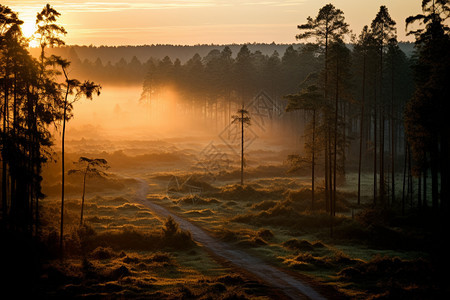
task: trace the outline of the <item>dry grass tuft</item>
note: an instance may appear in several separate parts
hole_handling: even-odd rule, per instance
[[[315,250],[315,249],[314,245],[307,241],[306,240],[290,239],[291,240],[285,241],[282,245],[286,248],[292,250],[307,251],[311,251]]]
[[[262,239],[267,240],[271,240],[274,236],[273,232],[271,230],[267,229],[261,229],[257,232],[257,236]]]
[[[113,258],[117,256],[117,254],[112,248],[108,247],[102,247],[100,246],[93,250],[90,256],[94,259],[100,260],[104,260]]]
[[[440,286],[441,282],[435,280],[435,278],[441,278],[431,264],[423,259],[403,260],[397,257],[384,257],[377,255],[369,261],[360,261],[356,265],[342,269],[338,274],[340,280],[351,284],[358,289],[365,290],[372,294],[374,299],[405,299],[409,298],[416,299],[441,299],[446,289]]]
[[[222,202],[214,198],[203,198],[197,195],[191,195],[178,199],[179,200],[175,200],[175,203],[183,205],[206,205],[219,204]]]

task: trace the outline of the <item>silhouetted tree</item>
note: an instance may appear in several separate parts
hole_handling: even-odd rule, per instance
[[[1,117],[3,126],[1,130],[2,140],[2,220],[8,223],[12,229],[27,231],[32,234],[33,224],[37,235],[39,221],[38,200],[43,197],[41,190],[41,165],[46,161],[51,143],[48,126],[59,118],[58,107],[59,92],[56,88],[57,84],[47,73],[42,71],[37,61],[28,54],[28,40],[24,38],[18,25],[22,23],[10,9],[0,6],[2,23],[1,28],[2,33],[0,47],[0,68],[2,83],[0,90],[3,102]]]
[[[41,62],[41,72],[44,72],[45,54],[45,48],[48,47],[60,46],[65,45],[65,42],[61,39],[61,35],[67,34],[66,30],[61,26],[55,23],[60,15],[50,4],[46,4],[42,11],[36,15],[36,22],[37,30],[35,34],[35,39],[37,39],[39,43],[41,50],[40,60]]]
[[[1,58],[3,81],[2,87],[3,97],[3,103],[1,112],[2,122],[2,147],[1,151],[2,157],[2,211],[3,219],[6,219],[8,207],[7,198],[7,178],[8,158],[7,160],[8,152],[7,142],[8,122],[8,103],[11,86],[10,81],[11,65],[12,59],[10,54],[4,53],[9,51],[8,42],[14,39],[14,33],[21,29],[17,26],[23,23],[18,17],[17,14],[8,7],[0,4],[0,49],[3,54]]]
[[[240,123],[241,129],[241,185],[244,185],[244,167],[245,163],[244,150],[244,129],[246,124],[247,126],[251,125],[249,114],[249,113],[245,108],[244,110],[244,105],[242,105],[242,108],[237,111],[238,115],[233,115],[232,118],[233,119],[232,123]]]
[[[353,53],[355,62],[359,68],[356,75],[360,75],[361,81],[360,110],[359,143],[358,170],[358,182],[357,203],[360,204],[361,200],[361,180],[362,158],[363,146],[364,134],[366,97],[367,93],[366,88],[367,84],[368,64],[369,57],[372,53],[371,52],[374,48],[374,41],[373,36],[368,26],[364,26],[364,27],[357,41],[356,41]]]
[[[414,160],[424,176],[424,189],[429,165],[431,176],[432,206],[436,210],[440,207],[448,209],[449,170],[450,166],[449,153],[450,131],[447,120],[450,113],[448,103],[450,75],[450,29],[446,22],[449,18],[450,0],[422,0],[422,6],[423,13],[406,19],[407,28],[419,20],[423,26],[407,34],[415,34],[416,40],[417,58],[414,64],[415,80],[416,85],[414,93],[406,107],[405,116],[405,126],[408,140]]]
[[[83,224],[83,213],[84,209],[85,193],[86,179],[88,175],[95,176],[103,177],[107,174],[102,170],[108,169],[109,165],[105,159],[99,159],[97,158],[93,159],[85,157],[80,157],[78,162],[74,162],[78,168],[69,170],[68,172],[69,176],[71,174],[81,173],[83,177],[82,200],[81,205],[80,222],[80,226],[84,225]]]
[[[315,37],[317,42],[323,49],[324,56],[323,85],[324,98],[327,102],[329,99],[329,88],[330,90],[328,79],[330,71],[328,67],[329,60],[328,56],[329,52],[329,43],[340,40],[348,33],[348,25],[345,21],[344,14],[340,9],[336,9],[333,4],[327,4],[320,9],[315,19],[308,17],[306,23],[298,26],[297,28],[302,32],[295,37],[298,39],[307,39],[311,37]],[[331,202],[333,201],[332,167],[331,154],[331,126],[327,126],[327,139],[328,141],[325,146],[325,191],[328,203],[328,196]],[[324,120],[332,120],[327,115],[331,110],[323,110]]]
[[[371,27],[372,34],[378,46],[379,67],[378,70],[379,78],[377,81],[379,84],[379,90],[380,122],[380,199],[383,205],[385,202],[385,173],[384,169],[385,165],[384,160],[385,148],[384,144],[385,138],[385,98],[383,94],[383,58],[385,47],[392,39],[396,39],[396,29],[395,27],[396,23],[390,16],[386,6],[381,6],[380,9],[375,18],[372,22]],[[376,201],[376,191],[374,193],[374,201]],[[374,190],[378,189],[375,181]],[[377,110],[377,104],[375,104],[375,110]],[[376,163],[376,156],[375,158],[375,165]],[[377,145],[375,145],[376,150]],[[374,177],[376,178],[376,173]]]
[[[85,81],[82,85],[77,79],[69,79],[67,69],[71,62],[56,56],[52,55],[48,62],[54,66],[61,68],[65,81],[62,87],[65,91],[64,94],[63,111],[61,141],[61,172],[62,170],[61,179],[61,213],[60,236],[60,251],[63,256],[63,242],[64,234],[63,236],[64,222],[64,198],[65,176],[65,139],[66,123],[71,117],[71,112],[73,107],[73,103],[79,100],[83,96],[91,100],[94,94],[100,95],[101,86],[89,81]],[[68,99],[70,95],[73,95],[72,101]]]
[[[335,215],[336,207],[337,170],[339,169],[341,173],[345,173],[345,150],[347,146],[345,117],[345,111],[346,103],[351,100],[350,85],[350,68],[351,64],[350,59],[350,52],[341,39],[330,43],[329,55],[330,79],[329,77],[330,84],[335,85],[332,91],[334,94],[334,104],[333,131],[332,135],[333,139],[333,161],[332,192],[330,211],[333,216]],[[340,158],[338,163],[338,157]]]
[[[311,163],[311,169],[311,209],[314,209],[315,195],[315,173],[316,157],[318,156],[319,148],[317,144],[317,135],[316,131],[317,125],[317,115],[325,102],[320,89],[315,85],[309,85],[297,94],[284,96],[289,100],[285,111],[303,110],[311,112],[312,115],[310,135],[311,137],[310,142],[305,142],[305,147],[308,151],[310,157],[305,158],[298,155],[292,155],[288,158],[295,169],[300,168],[306,163]]]

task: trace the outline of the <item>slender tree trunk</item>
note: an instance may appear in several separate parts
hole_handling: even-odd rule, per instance
[[[427,176],[428,170],[426,166],[425,167],[423,171],[423,205],[424,207],[428,207],[427,200]],[[425,159],[426,161],[426,156]]]
[[[328,154],[329,150],[328,147],[328,143],[326,139],[325,144],[325,151],[324,155],[325,163],[325,187],[325,191],[326,211],[328,212],[330,209],[330,202],[328,190],[329,190],[329,175],[328,177],[329,169],[329,158]]]
[[[244,105],[242,105],[241,116],[241,186],[245,185],[244,184]]]
[[[432,206],[434,210],[437,210],[439,206],[438,186],[438,164],[439,164],[437,156],[438,156],[438,149],[437,151],[438,146],[436,141],[434,140],[432,143],[431,148],[432,146],[432,151],[430,157],[431,182],[432,194]]]
[[[402,198],[402,214],[404,214],[405,206],[405,194],[406,178],[407,164],[408,148],[407,143],[405,140],[404,157],[404,162],[403,179]]]
[[[329,158],[329,187],[330,207],[330,212],[332,212],[333,206],[333,172],[332,147],[331,143],[332,139],[331,130],[331,124],[329,124],[328,127],[328,144],[329,154],[328,152]]]
[[[374,131],[374,145],[373,164],[373,204],[376,205],[377,201],[377,106],[376,102],[375,100],[374,109],[374,119],[373,123]]]
[[[440,173],[440,184],[441,190],[440,188],[441,205],[442,209],[446,212],[448,212],[449,206],[449,191],[449,178],[448,174],[450,166],[448,155],[449,153],[449,139],[448,141],[449,136],[447,130],[443,129],[444,132],[442,133],[440,147],[441,145],[440,154],[441,158]]]
[[[385,127],[385,115],[384,117],[385,111],[384,104],[381,104],[380,128],[380,162],[379,160],[380,168],[380,181],[379,179],[380,189],[379,194],[380,200],[380,202],[383,206],[385,203],[385,180],[384,159],[384,148],[385,133],[384,135]]]
[[[11,134],[11,139],[13,143],[17,143],[17,86],[17,72],[14,72],[14,76],[13,101],[13,113],[12,130],[10,130]],[[18,198],[16,192],[16,180],[18,175],[17,172],[18,162],[14,159],[9,161],[9,166],[10,170],[9,174],[10,178],[10,198],[16,202]]]
[[[333,193],[332,200],[333,198],[332,205],[332,215],[335,216],[336,200],[336,193],[337,171],[337,147],[338,125],[338,119],[339,97],[339,60],[337,57],[336,66],[336,87],[335,104],[334,127],[334,155],[333,160],[334,158],[333,173]]]
[[[384,155],[385,125],[385,106],[383,94],[383,44],[381,44],[380,51],[380,81],[379,85],[380,91],[379,97],[380,97],[381,112],[380,121],[380,194],[379,192],[380,197],[380,201],[383,206],[385,203],[385,188],[384,159]]]
[[[347,109],[346,103],[344,103],[340,102],[340,107],[342,118],[342,135],[343,133],[342,140],[341,151],[340,151],[342,156],[341,160],[342,164],[342,172],[341,170],[342,179],[345,180],[346,178],[346,167],[345,169],[346,158],[347,152],[346,154],[347,146],[346,148],[347,142],[347,116],[346,111],[347,113],[346,107]]]
[[[418,177],[418,195],[417,193],[418,197],[418,207],[419,209],[422,208],[422,203],[421,199],[422,195],[421,190],[421,184],[422,174],[420,173]]]
[[[392,95],[391,102],[391,178],[392,176],[391,183],[391,203],[395,203],[395,128],[394,107],[394,60],[392,57],[391,76],[391,97]]]
[[[61,211],[60,234],[60,251],[61,259],[63,256],[63,242],[64,234],[63,236],[64,214],[64,198],[65,176],[65,167],[64,165],[65,161],[64,157],[65,153],[65,129],[66,125],[67,105],[67,100],[70,88],[69,83],[66,75],[67,87],[66,93],[64,101],[63,118],[62,139],[61,143],[62,147],[61,158],[61,168],[62,172],[61,181]]]
[[[365,96],[366,64],[366,55],[364,55],[363,60],[363,64],[362,95],[361,107],[360,126],[360,139],[359,152],[358,173],[358,205],[360,205],[361,199],[361,177],[362,155],[363,137],[364,115]]]
[[[315,137],[316,117],[316,110],[313,110],[313,121],[312,140],[312,167],[311,165],[312,173],[312,177],[311,181],[312,187],[311,186],[312,194],[311,210],[315,209],[314,208],[315,196]]]
[[[408,192],[410,203],[410,207],[412,207],[414,195],[413,185],[412,170],[411,151],[410,146],[408,146]]]
[[[7,191],[7,137],[6,139],[7,133],[7,126],[8,106],[9,90],[8,81],[9,75],[7,66],[5,68],[4,85],[4,92],[3,115],[3,122],[2,151],[2,202],[3,216],[3,220],[6,220],[8,210]]]
[[[329,140],[330,139],[328,125],[328,118],[326,108],[323,116],[325,123],[325,129],[327,132],[327,138],[325,141],[325,194],[327,210],[331,210],[331,199],[329,195],[331,183],[330,182],[330,165],[331,163],[329,153],[330,153]],[[326,24],[325,41],[325,58],[324,56],[325,61],[324,96],[325,101],[328,101],[328,23]]]
[[[81,211],[80,222],[80,226],[84,225],[83,224],[83,217],[84,207],[85,195],[85,191],[86,177],[89,170],[89,164],[86,168],[83,178],[83,183],[82,196]]]

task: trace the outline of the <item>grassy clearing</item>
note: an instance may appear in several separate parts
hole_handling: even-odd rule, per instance
[[[427,222],[414,216],[400,216],[393,211],[381,212],[367,208],[360,209],[353,219],[351,215],[355,195],[349,192],[338,193],[337,216],[331,219],[324,209],[325,203],[323,191],[319,189],[316,195],[316,202],[311,209],[311,192],[310,188],[288,189],[289,182],[283,178],[278,186],[275,179],[251,181],[247,186],[233,185],[225,185],[199,195],[174,198],[161,197],[157,201],[192,220],[208,230],[215,236],[268,262],[295,272],[306,274],[334,287],[348,297],[361,299],[403,296],[410,296],[416,292],[422,295],[433,290],[440,290],[429,278],[439,278],[438,273],[432,269],[428,249],[424,244],[425,232],[421,232],[419,223]],[[411,271],[417,279],[412,279],[412,275],[401,279],[403,273]],[[427,238],[425,243],[430,246],[437,241]],[[333,223],[333,238],[330,237],[330,227]],[[387,266],[389,271],[380,271]]]
[[[228,275],[233,272],[219,264],[206,253],[204,249],[198,246],[193,242],[189,232],[181,231],[172,218],[162,222],[153,216],[152,212],[140,205],[129,202],[125,196],[96,196],[86,199],[84,226],[79,227],[80,201],[73,199],[66,200],[65,211],[65,259],[62,263],[57,257],[59,246],[59,201],[49,199],[42,201],[42,238],[47,250],[48,263],[43,266],[42,275],[39,280],[39,293],[48,297],[64,298],[80,296],[101,297],[138,298],[179,299],[187,297],[217,299],[251,299],[258,291],[258,287],[252,285],[242,278],[240,283],[224,280],[226,276],[240,278],[239,275]]]
[[[247,186],[232,184],[239,181],[239,168],[231,168],[218,174],[214,185],[204,179],[200,170],[188,173],[186,169],[195,164],[195,151],[186,151],[151,142],[142,151],[114,152],[105,157],[116,171],[125,170],[150,181],[151,200],[196,223],[217,237],[270,263],[290,271],[308,275],[334,287],[350,298],[365,299],[443,298],[434,291],[445,291],[446,284],[435,267],[446,261],[445,247],[436,250],[439,239],[445,236],[444,232],[433,232],[429,229],[438,228],[432,219],[416,214],[400,216],[394,211],[371,210],[367,205],[370,201],[371,181],[363,179],[363,206],[355,207],[355,178],[350,176],[337,195],[337,217],[332,220],[326,212],[324,190],[317,188],[315,206],[311,207],[310,180],[306,177],[291,177],[286,175],[286,166],[279,164],[255,167],[251,162],[246,171]],[[66,203],[67,247],[74,249],[64,264],[54,261],[50,264],[46,284],[57,296],[78,295],[90,295],[99,297],[113,293],[119,297],[232,299],[262,297],[267,289],[236,275],[229,275],[231,271],[210,258],[203,249],[191,243],[188,234],[175,231],[174,235],[184,241],[181,246],[171,244],[166,227],[145,208],[129,201],[127,196],[118,193],[127,190],[132,193],[139,183],[133,179],[123,179],[113,176],[105,181],[90,179],[87,187],[88,195],[85,208],[85,220],[88,225],[84,230],[78,229],[80,184],[79,178],[69,177],[66,189],[70,199]],[[48,199],[44,207],[49,218],[45,219],[47,243],[57,249],[59,206]],[[59,193],[59,186],[50,184],[45,193],[51,195]],[[43,176],[50,182],[58,182],[58,168],[51,177]],[[183,186],[174,186],[169,183],[175,174]],[[192,186],[200,188],[201,192],[190,196]],[[333,238],[329,238],[331,221],[333,225]],[[164,147],[164,153],[158,154],[159,147]]]

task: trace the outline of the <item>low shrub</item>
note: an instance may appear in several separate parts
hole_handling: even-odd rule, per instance
[[[398,280],[411,283],[420,280],[428,280],[433,270],[429,262],[422,259],[410,260],[403,260],[397,257],[384,257],[377,255],[369,261],[363,261],[351,268],[345,268],[339,272],[339,276],[344,279],[350,279],[353,281],[376,280],[384,278],[387,280]]]
[[[250,207],[254,210],[267,210],[273,207],[277,204],[277,202],[272,200],[265,200],[263,201],[255,204]]]
[[[315,248],[311,243],[305,240],[291,239],[282,243],[283,247],[284,247],[291,250],[309,251],[313,251]]]
[[[260,229],[259,231],[258,229],[257,235],[258,237],[263,239],[265,240],[269,240],[273,238],[274,236],[274,235],[272,231],[268,229]]]
[[[162,242],[163,246],[172,247],[178,249],[185,249],[190,248],[195,245],[190,232],[181,230],[179,226],[171,216],[169,216],[163,225],[162,230],[162,235],[163,239]]]
[[[218,278],[217,277],[217,281],[222,283],[226,285],[227,286],[240,285],[244,283],[244,279],[239,275],[235,274],[228,274],[230,275],[225,275]]]
[[[91,257],[98,260],[103,260],[110,259],[117,256],[117,254],[109,247],[102,247],[100,246],[93,250],[91,254]]]

